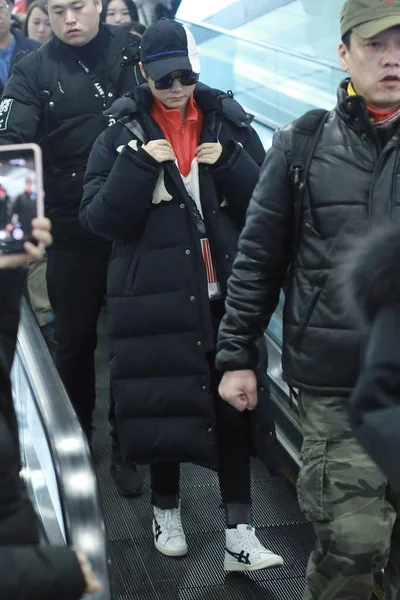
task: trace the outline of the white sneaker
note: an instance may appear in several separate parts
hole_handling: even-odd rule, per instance
[[[180,508],[164,510],[154,507],[153,531],[155,547],[158,551],[167,556],[173,557],[177,557],[186,555],[188,550],[186,540],[181,521]]]
[[[264,547],[262,545],[255,534],[255,529],[249,525],[243,524],[239,524],[236,529],[226,529],[226,543],[224,565],[225,571],[252,571],[272,567],[278,567],[283,566],[283,558],[273,553]]]

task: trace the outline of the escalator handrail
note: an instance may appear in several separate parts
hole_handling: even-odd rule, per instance
[[[102,591],[91,598],[98,600],[111,600],[112,596],[110,580],[110,563],[105,528],[97,482],[92,465],[87,442],[49,352],[40,333],[38,326],[26,299],[22,300],[21,317],[17,343],[16,354],[27,377],[32,394],[47,440],[57,482],[64,522],[67,544],[83,550],[91,561],[95,573],[102,585]]]
[[[207,23],[195,21],[189,21],[185,19],[179,19],[180,22],[190,26],[198,27],[218,34],[227,36],[249,44],[250,45],[259,47],[282,54],[283,54],[331,69],[337,71],[342,71],[338,64],[325,59],[317,58],[273,44],[248,38],[234,31],[226,30],[218,26]]]

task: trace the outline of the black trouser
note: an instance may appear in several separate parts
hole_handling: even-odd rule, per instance
[[[58,371],[83,428],[87,431],[91,428],[93,412],[96,400],[96,388],[94,354],[97,344],[97,324],[100,311],[106,291],[107,271],[111,248],[110,244],[100,243],[89,247],[72,250],[51,249],[48,253],[47,280],[49,298],[56,317],[55,341],[57,342],[56,361]]]
[[[249,523],[251,519],[251,499],[250,456],[251,444],[248,411],[239,412],[219,396],[218,387],[221,377],[215,368],[215,352],[207,354],[211,374],[210,383],[214,401],[216,420],[216,427],[220,465],[218,473],[222,499],[226,508],[227,524],[232,526],[241,523]],[[173,508],[177,506],[179,501],[179,464],[173,463],[151,465],[152,504],[163,509]],[[218,302],[213,309],[214,328],[217,329],[223,310]]]

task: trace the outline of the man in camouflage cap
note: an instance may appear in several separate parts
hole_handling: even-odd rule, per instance
[[[312,158],[307,177],[308,156],[299,156],[299,130],[295,123],[276,132],[251,201],[230,280],[226,303],[226,313],[219,331],[217,366],[224,374],[219,394],[239,410],[253,409],[257,403],[256,362],[253,346],[276,308],[281,286],[287,282],[283,327],[282,365],[284,378],[290,387],[299,390],[298,399],[303,435],[301,466],[298,481],[298,498],[303,511],[314,526],[317,542],[309,561],[304,600],[371,600],[375,574],[383,568],[386,600],[400,600],[400,496],[391,489],[384,475],[357,442],[349,424],[349,399],[359,376],[365,340],[358,324],[342,303],[334,278],[335,267],[350,240],[386,220],[400,223],[400,0],[347,0],[342,8],[339,54],[342,67],[350,76],[339,85],[337,107],[323,116],[314,114],[301,117],[302,131],[314,131]],[[300,211],[295,210],[299,188],[305,190]]]

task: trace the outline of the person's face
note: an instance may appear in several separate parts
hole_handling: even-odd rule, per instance
[[[350,73],[353,85],[357,93],[363,96],[368,106],[372,108],[390,111],[400,105],[400,27],[395,27],[384,31],[372,38],[366,39],[360,37],[357,33],[353,32],[351,36],[350,50],[342,42],[339,47],[339,55],[342,68]]]
[[[132,22],[131,16],[127,7],[124,0],[111,0],[107,7],[106,16],[105,22],[108,24],[119,25],[123,22]]]
[[[147,75],[145,69],[141,63],[141,68],[143,76],[146,78],[153,96],[161,102],[165,106],[170,109],[177,109],[184,111],[190,98],[194,92],[195,85],[185,86],[181,84],[178,77],[179,71],[173,72],[174,78],[173,85],[169,89],[163,90],[158,90],[155,85],[154,81]]]
[[[10,33],[11,15],[11,10],[5,0],[0,0],[0,39],[4,38]]]
[[[100,15],[102,9],[101,0],[48,0],[48,7],[50,22],[53,31],[56,36],[65,43],[72,46],[83,46],[93,39],[99,31]]]
[[[28,38],[35,40],[41,43],[45,42],[50,38],[52,34],[52,30],[49,19],[48,15],[44,12],[38,7],[35,7],[30,14],[27,29]]]

